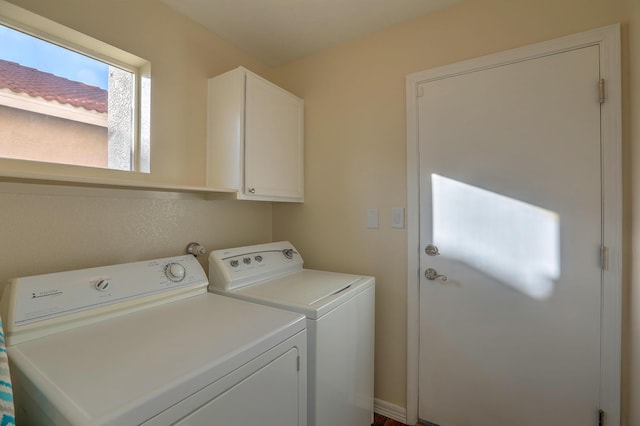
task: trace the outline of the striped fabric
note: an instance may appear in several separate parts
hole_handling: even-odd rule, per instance
[[[2,322],[0,318],[0,426],[11,425],[15,425],[14,409],[12,388],[10,375],[9,372],[8,358],[5,344],[4,333],[2,327]]]

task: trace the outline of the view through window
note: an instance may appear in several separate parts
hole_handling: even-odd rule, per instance
[[[149,159],[148,80],[137,73],[30,35],[4,25],[0,25],[0,157],[134,171],[149,172]],[[141,85],[141,90],[137,92],[136,85]]]

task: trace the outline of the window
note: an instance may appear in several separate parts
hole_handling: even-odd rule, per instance
[[[2,1],[4,16],[0,16],[0,157],[20,160],[41,161],[148,173],[150,169],[150,64],[144,60]]]

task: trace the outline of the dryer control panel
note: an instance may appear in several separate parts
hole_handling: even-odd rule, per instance
[[[209,256],[209,269],[210,287],[226,290],[233,290],[257,283],[262,281],[302,270],[303,266],[303,259],[290,242],[278,242],[212,251]]]
[[[182,256],[70,271],[13,279],[5,289],[2,300],[2,308],[7,344],[16,343],[60,331],[104,318],[153,306],[191,296],[196,293],[205,293],[208,281],[203,269],[197,260],[191,255]]]

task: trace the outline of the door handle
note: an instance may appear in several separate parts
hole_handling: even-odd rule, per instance
[[[438,274],[436,270],[432,268],[428,268],[425,272],[425,277],[429,280],[434,280],[439,279],[443,282],[447,281],[447,276],[442,274]]]

